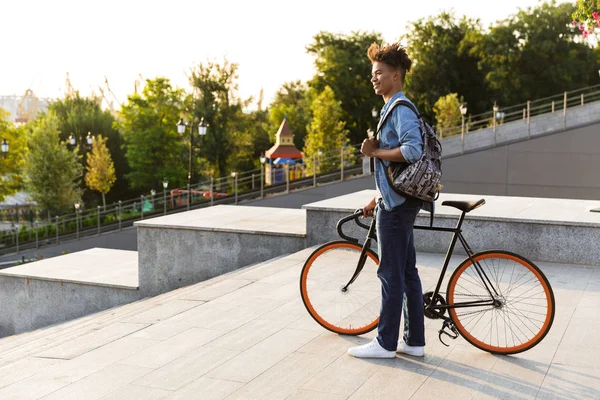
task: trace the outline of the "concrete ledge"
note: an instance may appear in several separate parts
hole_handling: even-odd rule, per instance
[[[137,252],[95,248],[88,250],[10,268],[0,271],[0,337],[11,335],[66,321],[134,301],[141,298],[137,285]]]
[[[143,296],[152,296],[214,277],[254,263],[265,261],[281,255],[296,252],[305,247],[306,227],[306,212],[302,210],[275,208],[220,205],[214,207],[190,211],[184,213],[137,222],[138,234],[139,272],[140,290]]]
[[[475,200],[484,197],[487,204],[469,213],[463,225],[463,232],[473,250],[500,249],[513,251],[533,260],[590,265],[600,265],[600,221],[600,214],[589,212],[598,205],[598,201],[472,195],[452,194],[443,194],[437,202],[435,226],[454,227],[461,211],[440,204],[445,200]],[[348,215],[368,202],[375,193],[371,190],[366,190],[357,193],[310,204],[303,207],[307,210],[307,244],[313,245],[340,238],[335,231],[336,222],[342,217]],[[416,251],[440,253],[446,252],[450,237],[450,233],[420,231],[416,230],[415,235]],[[347,223],[351,235],[362,240],[367,233],[362,229]],[[429,213],[421,212],[416,223],[422,225],[429,225]],[[459,244],[455,251],[459,254],[465,254]]]

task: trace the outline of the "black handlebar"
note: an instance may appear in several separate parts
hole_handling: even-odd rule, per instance
[[[358,243],[360,239],[353,238],[346,235],[342,232],[342,225],[352,220],[353,220],[362,228],[368,230],[370,227],[367,225],[360,222],[359,219],[363,214],[363,209],[357,209],[353,214],[343,218],[338,221],[336,228],[338,235],[344,239],[354,243]]]

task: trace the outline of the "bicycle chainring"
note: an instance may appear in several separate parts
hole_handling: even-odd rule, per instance
[[[443,306],[447,304],[444,297],[438,293],[433,299],[433,292],[427,292],[423,294],[424,305],[425,307],[425,316],[430,319],[438,319],[442,318],[426,308],[431,304],[433,309],[442,315],[446,314],[447,309],[443,308],[436,308],[436,306],[441,305]]]

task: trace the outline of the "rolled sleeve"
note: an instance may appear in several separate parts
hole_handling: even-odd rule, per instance
[[[405,160],[410,163],[414,163],[420,159],[422,154],[423,148],[422,138],[420,128],[417,127],[407,132],[404,138],[401,142],[400,150]]]
[[[400,106],[394,109],[400,111],[394,114],[399,133],[400,150],[405,160],[410,163],[413,163],[419,160],[423,151],[423,144],[419,121],[414,113],[407,107]]]

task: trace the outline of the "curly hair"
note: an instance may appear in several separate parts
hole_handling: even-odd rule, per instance
[[[367,54],[371,63],[382,62],[395,69],[400,70],[402,79],[403,82],[406,74],[410,70],[412,63],[406,52],[406,49],[398,43],[386,44],[381,46],[376,43],[372,43],[368,49]]]

